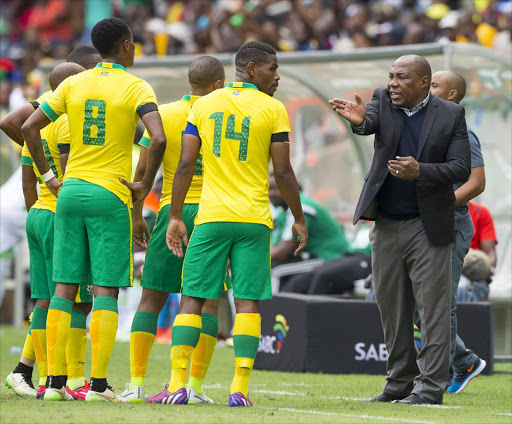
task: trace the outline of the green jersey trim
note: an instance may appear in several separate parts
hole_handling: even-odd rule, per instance
[[[100,62],[95,66],[97,67],[105,69],[114,69],[123,70],[123,71],[127,72],[126,68],[119,64],[106,62]]]
[[[148,148],[149,148],[150,142],[151,141],[150,139],[146,137],[142,137],[138,144],[141,146]]]
[[[29,157],[22,156],[21,159],[20,163],[23,165],[33,166],[33,160]]]
[[[255,85],[251,83],[241,82],[231,82],[226,86],[229,88],[247,88],[254,89],[258,91],[260,90]]]
[[[45,100],[40,106],[41,109],[49,119],[53,122],[55,122],[59,117],[48,104]]]

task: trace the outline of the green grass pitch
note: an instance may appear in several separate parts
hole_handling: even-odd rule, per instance
[[[20,397],[3,385],[0,390],[0,423],[193,423],[412,423],[512,423],[512,364],[499,364],[494,368],[500,372],[490,377],[481,376],[472,381],[466,390],[457,395],[446,395],[443,406],[412,406],[384,404],[362,404],[358,399],[378,394],[383,388],[384,376],[303,374],[272,372],[254,370],[251,377],[250,396],[255,406],[251,408],[229,408],[227,404],[228,392],[233,373],[234,356],[232,348],[218,347],[214,355],[208,376],[205,381],[207,395],[217,403],[213,405],[174,406],[141,404],[88,404],[76,401],[72,402],[50,403]],[[146,381],[146,394],[153,395],[162,390],[170,375],[169,345],[155,344],[152,351]],[[0,330],[1,377],[5,378],[18,362],[19,353],[9,354],[11,346],[23,346],[25,330],[2,326]],[[129,343],[117,342],[109,365],[109,382],[119,394],[129,380]],[[90,361],[86,366],[86,376],[90,371]],[[32,381],[37,382],[37,370]]]

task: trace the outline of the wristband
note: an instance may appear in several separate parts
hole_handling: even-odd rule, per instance
[[[50,179],[55,178],[55,175],[51,168],[47,171],[47,172],[41,175],[41,177],[44,181],[45,183],[49,181]]]

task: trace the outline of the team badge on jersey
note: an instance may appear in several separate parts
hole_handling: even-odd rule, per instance
[[[110,74],[107,72],[102,71],[100,75],[103,76],[107,76]]]

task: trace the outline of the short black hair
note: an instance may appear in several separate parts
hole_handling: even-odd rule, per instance
[[[241,46],[236,54],[235,59],[235,64],[236,68],[244,68],[251,62],[260,65],[268,60],[268,55],[276,55],[276,51],[269,45],[265,43],[257,41],[251,41]]]
[[[223,65],[217,58],[210,56],[200,56],[193,61],[189,67],[188,72],[188,76],[191,86],[195,86],[201,89],[205,89],[209,87],[218,80],[223,80],[225,77],[225,73]]]
[[[71,52],[67,57],[67,62],[77,63],[82,66],[86,69],[90,69],[94,67],[98,63],[100,54],[97,49],[91,46],[79,46],[74,49]]]
[[[104,19],[95,24],[91,33],[91,39],[94,46],[99,52],[102,57],[106,57],[110,55],[114,55],[119,51],[120,43],[132,32],[124,19],[112,17]]]

